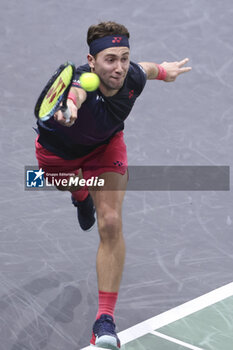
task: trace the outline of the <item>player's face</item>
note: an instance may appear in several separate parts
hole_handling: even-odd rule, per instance
[[[96,58],[92,58],[91,65],[89,59],[89,63],[92,69],[99,77],[101,82],[100,85],[100,90],[107,96],[113,95],[122,87],[129,68],[129,62],[130,64],[129,55],[130,52],[128,47],[115,47],[113,48],[108,48],[102,51],[97,54]]]

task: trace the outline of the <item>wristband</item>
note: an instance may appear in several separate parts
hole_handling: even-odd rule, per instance
[[[158,80],[164,80],[166,79],[167,73],[166,71],[161,65],[157,64],[156,65],[158,69],[158,74],[156,78]]]
[[[68,99],[72,100],[75,105],[76,107],[77,105],[77,98],[75,94],[71,92],[69,92],[67,99]]]

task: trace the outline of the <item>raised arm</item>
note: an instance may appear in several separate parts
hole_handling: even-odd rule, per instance
[[[142,62],[138,63],[143,67],[147,75],[147,79],[150,80],[156,79],[163,80],[166,82],[171,82],[175,81],[178,76],[183,73],[188,72],[193,68],[189,67],[184,67],[184,65],[190,60],[187,58],[183,59],[183,60],[175,62],[163,62],[163,63],[159,65],[155,63],[151,62]]]

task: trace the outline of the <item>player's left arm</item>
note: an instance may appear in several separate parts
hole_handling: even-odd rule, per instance
[[[184,65],[188,63],[189,60],[190,59],[186,58],[182,60],[174,62],[164,62],[159,65],[155,63],[151,62],[140,62],[139,65],[143,68],[146,73],[148,81],[149,80],[158,79],[163,80],[166,82],[171,82],[175,81],[177,77],[181,74],[188,72],[193,68],[191,67],[184,67]]]

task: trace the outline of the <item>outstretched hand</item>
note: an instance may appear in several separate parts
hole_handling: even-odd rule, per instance
[[[182,67],[190,60],[187,58],[183,59],[183,60],[175,62],[164,62],[160,65],[166,70],[167,74],[166,79],[163,81],[167,82],[171,82],[175,81],[178,76],[183,73],[185,73],[191,71],[192,67]]]
[[[67,105],[69,109],[71,114],[70,119],[70,120],[68,123],[62,111],[60,110],[57,111],[54,115],[54,120],[55,120],[62,125],[67,127],[71,127],[75,122],[77,118],[77,110],[78,110],[74,103],[70,100],[68,98],[67,103]]]

